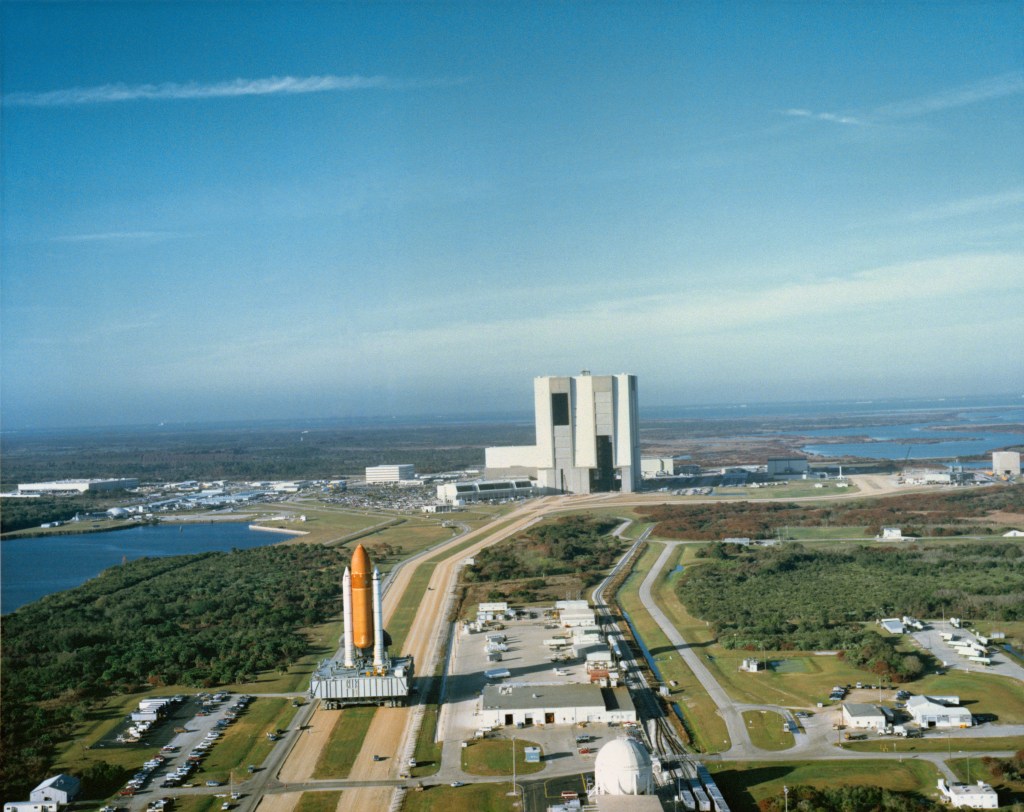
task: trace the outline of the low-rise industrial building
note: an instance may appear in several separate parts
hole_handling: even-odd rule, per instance
[[[559,623],[565,627],[590,627],[596,625],[596,618],[594,609],[590,607],[586,600],[562,600],[555,603],[555,609],[558,613]]]
[[[480,700],[479,718],[482,727],[522,726],[540,724],[574,725],[584,722],[597,723],[637,722],[636,710],[626,688],[606,688],[585,684],[511,684],[486,686]]]
[[[780,457],[778,458],[768,458],[766,468],[766,473],[769,478],[778,478],[782,479],[798,477],[802,477],[810,471],[809,461],[805,458],[797,457]]]
[[[939,697],[919,696],[911,696],[906,703],[906,709],[916,723],[923,728],[943,727],[948,728],[964,728],[971,727],[973,723],[972,713],[966,708],[959,706],[960,701],[958,696],[943,696]]]
[[[393,465],[382,465],[366,467],[365,472],[365,477],[367,484],[376,484],[415,481],[415,466],[411,464],[395,464]]]
[[[468,482],[446,483],[437,486],[437,497],[440,502],[453,505],[486,500],[502,500],[528,498],[538,495],[536,483],[528,478],[517,479],[476,480]]]
[[[30,483],[22,483],[18,485],[18,494],[67,493],[79,493],[111,491],[135,489],[139,487],[139,480],[135,478],[123,478],[119,479],[72,479],[46,482]]]
[[[843,703],[842,708],[842,718],[845,725],[852,728],[881,730],[885,728],[886,718],[882,711],[878,707],[863,703]]]
[[[981,781],[973,785],[956,783],[947,785],[944,779],[939,778],[937,782],[937,786],[945,801],[949,803],[954,807],[967,807],[975,809],[995,809],[999,807],[998,794],[991,786]]]

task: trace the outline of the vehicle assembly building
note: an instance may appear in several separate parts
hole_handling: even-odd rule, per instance
[[[360,543],[353,553],[350,567],[346,567],[343,577],[343,633],[340,659],[325,660],[313,674],[310,687],[310,696],[323,700],[324,708],[335,709],[354,704],[405,705],[409,695],[414,671],[412,657],[391,659],[387,649],[392,641],[383,627],[382,595],[379,569],[371,567],[369,556]]]
[[[633,492],[639,488],[640,468],[637,377],[627,374],[594,376],[585,371],[578,376],[539,377],[534,380],[536,444],[531,446],[492,447],[485,450],[487,472],[511,469],[535,469],[538,487],[542,490],[583,494],[614,491]]]

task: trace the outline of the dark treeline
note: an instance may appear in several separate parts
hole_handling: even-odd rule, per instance
[[[906,614],[923,617],[954,616],[1008,620],[1024,618],[1024,549],[1019,544],[993,543],[914,545],[900,548],[856,545],[838,550],[813,550],[796,543],[767,548],[715,543],[703,550],[710,562],[685,570],[675,588],[692,615],[711,622],[722,644],[731,648],[790,650],[844,649],[856,664],[901,679],[916,677],[923,665],[897,653],[889,640],[863,628],[863,622]]]
[[[262,670],[287,666],[308,651],[309,643],[299,630],[327,619],[339,611],[342,553],[331,548],[298,544],[201,555],[137,560],[108,570],[80,587],[46,597],[1,618],[3,635],[0,716],[3,753],[0,788],[4,800],[23,794],[46,776],[58,744],[70,737],[93,704],[108,696],[166,684],[205,686],[248,680]]]
[[[804,785],[789,786],[788,799],[776,797],[763,799],[758,802],[758,811],[763,812],[782,812],[786,808],[798,812],[939,812],[947,807],[916,795],[892,791],[878,787],[859,786],[815,787]]]
[[[474,555],[475,565],[464,570],[463,580],[472,583],[489,582],[570,574],[578,577],[585,586],[597,581],[602,572],[610,568],[625,546],[623,541],[607,534],[620,522],[581,515],[562,517],[554,522],[540,524],[506,541],[487,548]]]
[[[750,502],[661,505],[636,510],[657,524],[656,535],[672,538],[703,540],[721,540],[728,537],[773,538],[783,527],[867,526],[869,535],[876,535],[882,526],[892,525],[901,526],[905,535],[947,535],[955,533],[986,533],[988,529],[973,521],[999,511],[1024,513],[1024,485],[1016,485],[930,494],[913,494],[883,499],[842,501],[814,505],[778,502]]]
[[[482,466],[485,446],[533,443],[533,425],[497,424],[405,425],[398,427],[365,426],[339,428],[297,424],[279,427],[204,429],[97,430],[86,432],[6,434],[2,437],[3,485],[8,488],[17,483],[81,477],[137,477],[143,482],[162,482],[195,479],[256,479],[331,478],[360,473],[367,466],[396,461],[415,464],[419,472],[433,472]]]
[[[35,528],[46,522],[57,521],[66,521],[77,513],[103,512],[109,508],[124,503],[124,494],[117,496],[90,494],[83,494],[72,496],[42,496],[38,498],[16,498],[3,500],[0,516],[0,532],[5,533],[28,528]]]

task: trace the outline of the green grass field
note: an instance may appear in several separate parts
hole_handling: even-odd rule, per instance
[[[227,783],[233,773],[242,777],[248,764],[262,764],[275,745],[266,738],[267,731],[287,728],[297,711],[287,699],[279,697],[255,698],[235,723],[229,726],[224,734],[210,750],[209,755],[193,780],[198,784],[212,779]],[[299,731],[291,731],[285,735],[293,736],[300,735]]]
[[[862,752],[931,753],[937,752],[955,755],[959,752],[988,752],[1011,751],[1021,748],[1021,738],[1008,736],[1000,737],[947,737],[930,735],[924,738],[909,739],[900,737],[890,737],[843,743],[844,749]]]
[[[633,571],[624,582],[617,595],[617,599],[629,614],[638,632],[651,652],[665,682],[674,681],[678,684],[672,690],[672,698],[681,708],[692,733],[694,746],[701,752],[718,752],[731,746],[725,723],[717,713],[715,704],[643,606],[639,598],[639,585],[662,552],[661,545],[651,544],[644,552]],[[670,558],[667,569],[671,570],[674,564]]]
[[[388,631],[393,639],[391,650],[395,652],[401,652],[410,627],[417,614],[424,595],[435,568],[436,564],[425,562],[417,567],[409,582],[408,586],[395,609],[388,624]]]
[[[353,706],[337,712],[342,715],[334,727],[330,739],[323,749],[314,770],[313,777],[317,779],[340,778],[347,778],[358,755],[367,732],[377,710],[376,706]]]
[[[902,762],[866,760],[846,761],[712,763],[707,765],[733,812],[756,812],[758,800],[773,796],[782,797],[784,786],[808,785],[818,787],[846,785],[877,786],[896,791],[917,792],[932,798],[935,794],[936,782],[940,775],[932,763],[911,759]]]
[[[469,784],[454,789],[446,784],[432,786],[421,792],[415,791],[408,792],[402,807],[403,812],[453,812],[470,809],[474,812],[508,812],[512,807],[513,798],[509,797],[510,785],[506,782],[501,783]]]
[[[526,775],[539,772],[544,768],[543,755],[540,763],[526,763],[524,749],[528,746],[538,746],[533,742],[517,739],[513,740],[493,739],[481,739],[470,742],[468,746],[462,749],[462,769],[470,774],[484,776],[512,776],[513,745],[515,749],[516,769],[517,775]]]
[[[339,802],[341,795],[341,791],[307,791],[302,794],[293,812],[334,812]]]
[[[745,711],[742,715],[752,742],[757,747],[768,750],[784,750],[793,747],[795,743],[794,735],[785,728],[785,720],[780,714],[766,711]]]

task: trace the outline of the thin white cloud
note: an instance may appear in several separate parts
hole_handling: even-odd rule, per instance
[[[1005,208],[1010,208],[1024,204],[1024,188],[1019,188],[998,193],[961,199],[927,207],[910,214],[908,220],[915,222],[927,222],[990,212]]]
[[[1024,72],[1010,72],[929,95],[883,105],[861,114],[852,114],[810,110],[803,108],[792,108],[781,111],[783,115],[845,125],[864,126],[894,120],[918,117],[932,113],[974,104],[993,99],[1024,93]]]
[[[784,111],[784,114],[791,117],[798,117],[814,119],[844,125],[865,126],[868,122],[853,116],[824,112],[814,112],[809,110],[797,108],[792,108]]]
[[[229,81],[203,84],[198,82],[127,85],[121,83],[39,92],[16,92],[5,97],[4,104],[8,106],[57,107],[149,100],[195,100],[252,96],[289,95],[374,89],[405,89],[453,84],[452,80],[399,80],[382,76],[346,76],[324,75],[305,77],[282,76],[253,79],[240,78]]]
[[[1024,93],[1024,72],[1010,72],[927,96],[881,106],[874,111],[874,116],[888,118],[907,118],[974,104],[992,99]]]
[[[114,232],[90,233],[63,235],[53,238],[53,242],[68,243],[109,242],[140,240],[158,240],[171,238],[177,235],[170,232],[148,231],[133,231],[129,232]]]

